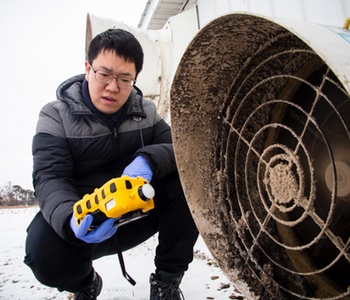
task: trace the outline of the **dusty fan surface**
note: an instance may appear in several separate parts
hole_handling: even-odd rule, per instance
[[[173,82],[171,93],[171,117],[176,157],[183,186],[192,212],[199,229],[210,250],[221,267],[244,295],[250,299],[349,299],[350,271],[349,237],[350,231],[350,108],[349,87],[339,80],[332,67],[308,44],[283,26],[262,17],[246,14],[230,14],[214,20],[201,30],[190,44],[181,61]]]

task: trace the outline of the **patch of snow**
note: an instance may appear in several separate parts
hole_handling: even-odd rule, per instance
[[[29,207],[27,208],[6,208],[0,209],[0,217],[2,225],[0,227],[0,299],[26,300],[37,299],[52,299],[63,300],[71,299],[72,295],[67,292],[60,292],[55,289],[42,285],[37,281],[29,268],[23,263],[26,228],[38,210],[38,207]],[[123,254],[127,271],[137,283],[134,287],[124,278],[121,272],[117,255],[100,258],[94,262],[94,267],[103,279],[103,288],[98,300],[149,300],[149,276],[154,270],[153,257],[155,248],[157,244],[157,237],[155,236],[144,243],[128,251]],[[242,299],[239,293],[216,264],[205,244],[200,236],[195,247],[195,258],[183,279],[181,289],[186,299],[195,300],[213,299],[217,300],[236,299]]]

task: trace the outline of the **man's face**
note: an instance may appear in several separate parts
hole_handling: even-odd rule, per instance
[[[96,78],[93,69],[96,71],[101,71],[105,74],[109,74],[115,77],[132,80],[135,80],[136,72],[135,64],[124,60],[123,58],[110,51],[102,51],[92,63],[92,69],[87,60],[85,63],[86,73],[85,78],[89,83],[89,91],[92,102],[97,109],[103,113],[108,114],[112,114],[118,111],[124,104],[127,100],[130,94],[132,89],[123,89],[119,88],[116,79],[114,79],[110,82],[108,84],[99,82]]]

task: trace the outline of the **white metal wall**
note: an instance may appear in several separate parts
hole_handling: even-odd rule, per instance
[[[224,14],[237,11],[248,12],[259,14],[271,17],[306,21],[326,25],[342,27],[345,23],[346,19],[350,17],[350,0],[214,0],[197,0],[200,27],[202,27],[215,18]]]

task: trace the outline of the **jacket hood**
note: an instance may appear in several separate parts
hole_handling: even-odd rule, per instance
[[[57,89],[56,94],[57,99],[62,101],[68,104],[70,107],[72,111],[79,112],[77,111],[86,112],[90,110],[83,104],[82,87],[83,81],[85,80],[85,76],[86,75],[82,74],[70,78],[62,83]]]

